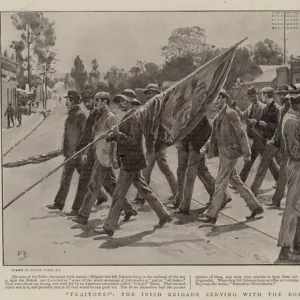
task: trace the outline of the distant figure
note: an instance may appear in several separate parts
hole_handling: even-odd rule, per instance
[[[15,111],[11,103],[9,103],[6,111],[4,115],[5,116],[7,116],[8,125],[7,129],[8,128],[12,127],[10,126],[10,122],[12,122],[14,128],[14,117]]]
[[[23,108],[20,102],[19,101],[16,109],[16,117],[18,121],[18,123],[17,127],[20,127],[22,124],[22,120]]]

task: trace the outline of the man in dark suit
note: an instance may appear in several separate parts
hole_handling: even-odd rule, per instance
[[[66,160],[68,159],[76,153],[76,147],[84,131],[86,121],[86,117],[80,108],[80,95],[75,91],[69,91],[66,97],[66,105],[68,109],[68,116],[65,122],[63,143],[62,152]],[[65,164],[61,178],[60,187],[58,191],[53,204],[47,206],[48,209],[54,209],[63,210],[64,205],[69,191],[72,178],[75,168],[80,175],[82,165],[81,164],[81,159],[80,155]]]
[[[9,103],[4,115],[5,116],[7,116],[7,121],[8,125],[7,129],[8,128],[12,127],[10,126],[10,122],[12,122],[14,128],[14,116],[15,112],[14,108],[11,103]]]
[[[242,126],[241,121],[236,111],[230,108],[227,104],[230,98],[224,89],[220,93],[216,101],[216,107],[221,111],[214,120],[212,133],[210,138],[207,143],[203,146],[200,152],[203,156],[207,153],[209,158],[219,155],[220,160],[220,164],[215,186],[212,202],[206,213],[199,217],[200,222],[215,224],[224,200],[224,196],[229,182],[233,185],[247,204],[251,211],[251,216],[246,218],[253,218],[257,215],[263,213],[263,209],[253,194],[241,179],[238,174],[236,168],[237,161],[239,157],[244,156],[245,163],[251,160],[251,153],[246,133]]]
[[[124,199],[128,191],[131,184],[135,186],[142,197],[146,200],[156,213],[159,219],[158,227],[163,227],[167,222],[171,222],[172,219],[160,201],[147,184],[142,174],[142,170],[147,166],[146,157],[144,152],[142,140],[143,134],[139,122],[135,115],[136,107],[141,104],[136,98],[134,91],[127,89],[113,99],[119,101],[119,105],[122,111],[126,113],[119,125],[114,127],[112,133],[107,136],[107,141],[117,141],[117,156],[121,166],[118,180],[113,195],[112,203],[107,220],[102,228],[96,228],[95,232],[99,234],[113,235],[117,225],[124,202]]]
[[[275,162],[274,158],[278,153],[278,149],[273,145],[269,143],[274,135],[277,127],[280,121],[280,113],[281,109],[279,105],[275,102],[274,97],[274,90],[270,87],[266,87],[262,95],[265,99],[266,107],[264,108],[261,119],[255,124],[255,129],[259,131],[263,138],[263,142],[265,146],[261,154],[261,159],[253,182],[251,186],[251,190],[256,197],[268,170],[272,160]],[[273,171],[272,173],[277,183],[279,176],[279,167],[275,164],[276,168],[275,172]]]

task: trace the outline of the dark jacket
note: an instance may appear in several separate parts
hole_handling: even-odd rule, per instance
[[[15,112],[14,107],[12,106],[8,106],[6,111],[4,115],[4,116],[8,115],[6,116],[14,116]]]
[[[16,109],[16,115],[22,115],[23,113],[23,108],[20,104],[20,106],[17,106]]]
[[[290,107],[289,106],[285,106],[281,108],[280,115],[280,119],[274,134],[273,138],[274,142],[274,146],[279,149],[280,147],[283,151],[284,149],[283,150],[282,135],[282,125],[283,119],[286,113],[289,111]]]
[[[280,114],[280,110],[281,110],[280,106],[273,101],[270,105],[265,107],[263,111],[262,116],[260,120],[265,122],[267,124],[265,127],[260,125],[257,123],[255,127],[260,131],[264,139],[270,140],[273,137],[279,122]]]
[[[68,116],[65,122],[64,134],[63,141],[63,154],[66,158],[71,156],[76,152],[76,148],[81,137],[84,131],[86,121],[86,117],[85,115],[80,108],[78,104],[74,108],[69,111]]]
[[[251,153],[247,136],[240,119],[236,111],[227,106],[225,106],[223,110],[216,117],[214,120],[212,133],[209,139],[203,148],[208,154],[208,158],[214,157],[218,155],[218,148],[222,146],[225,156],[229,159],[236,159],[242,156],[249,156]]]
[[[93,127],[96,121],[99,117],[99,114],[97,110],[92,110],[94,111],[90,111],[88,118],[87,118],[85,126],[84,131],[76,147],[76,152],[79,151],[89,144],[93,139]],[[94,147],[90,147],[91,150]]]
[[[201,120],[193,130],[193,131],[186,136],[181,142],[182,146],[185,151],[188,151],[189,147],[189,143],[191,144],[194,150],[194,151],[199,152],[200,150],[210,137],[212,131],[212,127],[205,115]]]
[[[124,116],[119,126],[119,134],[117,135],[111,134],[107,139],[107,141],[111,141],[115,140],[117,143],[117,155],[119,162],[123,168],[127,172],[135,172],[139,171],[143,169],[147,166],[147,162],[146,157],[143,146],[143,132],[137,119],[134,115],[122,124],[122,121],[126,119],[130,116],[135,113],[135,109],[133,109],[128,112]]]

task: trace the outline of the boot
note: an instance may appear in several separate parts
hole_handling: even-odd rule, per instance
[[[281,260],[287,260],[291,261],[300,262],[300,255],[295,254],[292,252],[291,251],[289,246],[286,246],[282,247],[280,252],[279,255],[278,259]]]

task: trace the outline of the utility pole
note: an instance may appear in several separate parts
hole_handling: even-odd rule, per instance
[[[27,25],[27,37],[28,53],[27,61],[28,67],[27,65],[28,77],[29,90],[31,91],[31,85],[30,70],[30,43],[31,45],[30,40],[30,32],[29,25]]]
[[[272,29],[278,34],[280,38],[283,42],[283,64],[286,64],[287,60],[286,58],[287,54],[287,42],[288,40],[291,36],[293,34],[297,31],[299,23],[299,19],[298,12],[296,11],[277,11],[272,13]],[[282,35],[282,30],[283,32],[283,38]],[[286,35],[289,34],[288,36]]]

